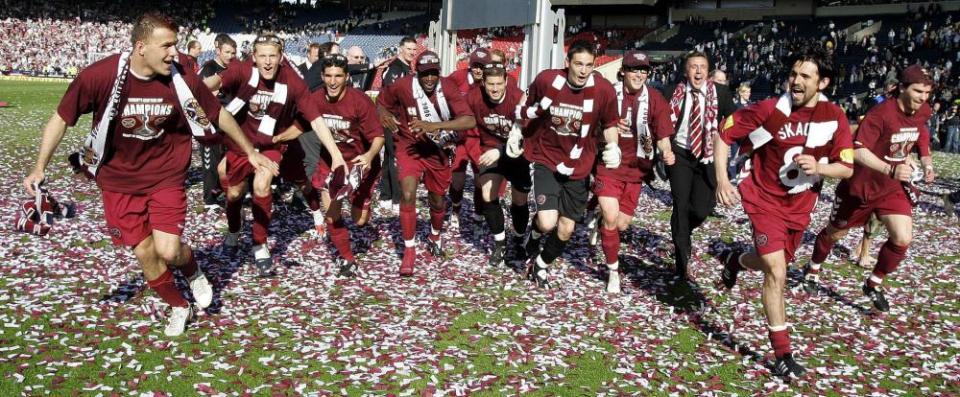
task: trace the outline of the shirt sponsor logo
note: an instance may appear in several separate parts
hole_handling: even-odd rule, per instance
[[[258,92],[250,99],[248,107],[248,114],[256,120],[260,120],[266,114],[267,108],[273,97],[273,91],[258,90]]]
[[[911,151],[915,143],[919,138],[919,132],[917,127],[904,127],[890,137],[889,154],[883,157],[888,161],[904,161]]]
[[[144,140],[150,140],[158,138],[164,133],[164,129],[160,127],[167,119],[171,114],[173,110],[173,104],[165,103],[162,98],[129,98],[122,112],[120,123],[123,128],[121,133],[123,137]]]
[[[323,117],[325,123],[330,130],[336,143],[352,143],[354,139],[349,132],[352,124],[349,120],[345,120],[339,115],[324,114]]]
[[[583,112],[582,107],[561,103],[550,107],[551,121],[551,129],[560,136],[579,136],[582,123]]]

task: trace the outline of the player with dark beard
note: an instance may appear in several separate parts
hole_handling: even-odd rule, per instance
[[[884,312],[890,308],[881,285],[884,278],[894,272],[905,256],[912,239],[912,211],[920,194],[913,184],[921,176],[928,184],[934,180],[935,174],[929,149],[930,135],[927,125],[931,113],[927,102],[932,92],[933,80],[921,66],[913,65],[903,70],[899,78],[899,86],[895,98],[886,100],[869,111],[857,129],[855,141],[855,165],[853,177],[837,185],[836,198],[829,225],[818,234],[810,263],[805,267],[805,288],[810,292],[817,292],[821,265],[829,255],[835,242],[842,238],[850,228],[862,226],[874,213],[886,229],[889,237],[880,250],[871,275],[865,280],[862,290],[870,299],[877,310]],[[919,150],[922,172],[910,155],[915,146]]]
[[[714,169],[717,182],[717,199],[722,205],[733,206],[740,201],[752,225],[754,250],[750,252],[732,248],[719,256],[725,262],[720,280],[728,290],[735,285],[739,271],[744,268],[762,271],[764,278],[761,298],[769,329],[769,337],[776,359],[773,372],[778,376],[801,377],[806,370],[793,358],[786,318],[784,296],[787,268],[801,242],[818,198],[823,178],[849,178],[853,173],[852,137],[844,111],[822,94],[833,78],[832,62],[823,50],[809,48],[794,56],[785,64],[793,66],[788,79],[790,90],[779,98],[772,98],[747,106],[726,119],[719,135],[714,141],[715,157]],[[730,183],[727,167],[729,148],[734,141],[739,141],[744,151],[750,153],[749,174],[736,188]]]

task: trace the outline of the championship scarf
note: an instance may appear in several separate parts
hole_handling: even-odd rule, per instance
[[[417,78],[411,79],[412,91],[414,99],[417,103],[417,108],[420,119],[428,122],[437,123],[450,120],[451,116],[450,110],[446,99],[442,89],[442,82],[438,81],[434,92],[436,96],[439,107],[439,112],[424,91]],[[456,142],[459,137],[458,131],[442,130],[434,134],[428,137],[442,149]]]
[[[822,146],[831,141],[839,125],[836,121],[838,117],[845,117],[845,115],[834,112],[832,107],[826,106],[829,102],[827,96],[820,93],[816,104],[807,125],[807,131],[803,154],[811,154],[814,149]],[[775,111],[770,114],[763,123],[748,135],[748,140],[742,143],[741,150],[748,155],[771,141],[775,135],[789,122],[789,118],[792,112],[792,95],[788,92],[779,97],[775,106]],[[800,175],[807,178],[804,182],[792,188],[789,193],[798,193],[809,189],[822,181],[822,177],[816,176],[806,177],[801,171]],[[737,176],[738,181],[742,180],[748,176],[752,168],[752,162],[748,159]],[[824,128],[811,128],[814,123],[825,124]]]
[[[715,84],[707,80],[706,86],[705,111],[702,116],[703,132],[703,151],[701,163],[708,164],[713,162],[713,139],[718,133],[718,101]],[[683,110],[682,106],[687,92],[687,83],[679,83],[674,91],[670,101],[671,116],[671,120],[676,131]]]
[[[261,119],[258,128],[259,132],[272,137],[276,129],[277,121],[281,116],[288,97],[288,83],[291,79],[300,78],[298,72],[284,59],[279,65],[276,73],[273,94],[268,104],[264,115]],[[257,94],[260,81],[260,75],[258,69],[250,59],[235,67],[241,68],[240,76],[242,80],[247,80],[247,84],[243,85],[238,89],[235,98],[224,108],[232,114],[236,115],[247,106],[250,100]]]
[[[117,115],[121,100],[122,93],[130,67],[129,62],[130,52],[122,52],[119,57],[116,77],[104,112],[94,127],[87,136],[81,149],[69,155],[69,160],[75,172],[81,172],[93,179],[96,175],[108,150],[108,140],[112,124]],[[216,134],[216,130],[189,88],[180,71],[180,63],[174,62],[171,66],[171,85],[176,93],[181,112],[187,121],[192,134],[196,139],[206,139]]]
[[[596,118],[594,110],[595,86],[595,79],[596,73],[592,73],[588,78],[583,88],[583,111],[580,134],[578,140],[568,154],[567,159],[556,165],[556,171],[563,175],[570,176],[576,169],[567,165],[567,161],[575,165],[581,156],[584,147],[589,144],[589,133]],[[568,84],[565,71],[564,73],[558,74],[544,93],[539,102],[529,106],[522,104],[517,106],[515,115],[517,121],[524,120],[533,120],[549,113],[549,109],[559,96],[560,91]]]
[[[650,133],[648,113],[649,111],[649,92],[647,87],[643,84],[638,99],[638,106],[635,119],[631,120],[636,128],[637,150],[636,154],[638,158],[648,159],[652,160],[654,157],[654,150],[646,151],[646,142],[653,142]],[[630,118],[632,114],[623,115],[622,104],[624,97],[623,82],[617,82],[614,86],[617,95],[618,107],[617,105],[618,113],[621,118]]]

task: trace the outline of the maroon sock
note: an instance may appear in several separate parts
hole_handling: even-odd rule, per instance
[[[620,235],[618,229],[607,229],[604,227],[600,227],[601,247],[606,259],[606,264],[612,264],[617,262],[618,254],[620,243]]]
[[[352,261],[355,259],[351,249],[349,232],[342,219],[338,219],[335,221],[327,221],[328,229],[331,241],[341,256],[348,261]]]
[[[192,251],[189,247],[182,243],[181,248],[185,254],[182,254],[181,263],[177,265],[179,265],[179,269],[185,278],[189,280],[193,278],[197,273],[198,269],[198,265],[196,261]]]
[[[811,262],[819,264],[823,263],[829,255],[833,247],[834,243],[824,228],[817,236],[815,242],[814,250],[811,258]]]
[[[442,230],[443,226],[443,220],[445,212],[445,205],[441,205],[440,209],[435,209],[431,208],[430,211],[431,235],[432,236],[434,230],[438,232]]]
[[[404,241],[409,241],[414,239],[416,231],[416,225],[417,217],[414,203],[408,204],[400,203],[400,214],[401,234]]]
[[[148,285],[159,295],[162,300],[171,306],[176,307],[187,307],[189,304],[183,297],[175,285],[173,275],[169,268],[161,275],[161,276],[154,280],[148,281]]]
[[[253,240],[254,244],[264,244],[267,242],[268,228],[271,220],[272,210],[272,194],[267,195],[262,197],[256,196],[253,197],[253,213],[254,223],[252,229]]]
[[[876,265],[873,270],[872,275],[882,280],[887,275],[894,272],[906,255],[909,246],[900,246],[894,244],[888,239],[882,246],[879,252]],[[876,287],[876,283],[869,281],[871,287]]]
[[[243,205],[242,198],[234,201],[227,201],[226,206],[226,212],[228,223],[228,232],[235,233],[239,232],[242,225],[242,211]]]
[[[788,328],[783,330],[775,331],[769,331],[769,338],[776,357],[782,357],[787,354],[791,353],[790,338]]]

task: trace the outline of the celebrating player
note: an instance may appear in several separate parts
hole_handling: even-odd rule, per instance
[[[620,293],[620,284],[618,255],[620,244],[620,232],[627,229],[633,217],[644,181],[652,181],[653,175],[654,142],[662,150],[664,162],[672,166],[674,159],[669,139],[672,132],[668,104],[659,92],[645,85],[651,69],[649,60],[644,52],[628,51],[623,58],[621,71],[622,81],[615,84],[619,116],[618,131],[622,160],[619,168],[597,167],[593,191],[598,198],[602,221],[600,230],[601,244],[608,272],[607,291],[611,293]]]
[[[831,82],[833,67],[828,55],[821,49],[807,49],[795,55],[787,64],[792,66],[788,81],[790,90],[779,98],[772,98],[745,107],[726,120],[720,134],[715,140],[715,174],[718,182],[716,196],[721,205],[732,206],[741,201],[752,226],[754,251],[728,250],[720,257],[725,260],[720,282],[728,289],[734,287],[739,271],[743,268],[763,271],[764,278],[761,298],[769,327],[769,336],[776,358],[774,373],[779,376],[801,376],[806,370],[793,359],[784,306],[784,292],[787,268],[801,242],[817,200],[823,177],[848,178],[853,172],[852,140],[844,111],[821,94]],[[751,151],[749,175],[738,185],[739,191],[730,182],[727,171],[728,147],[735,141],[740,141],[741,147]]]
[[[82,155],[75,157],[75,166],[92,176],[102,191],[105,219],[114,244],[132,247],[149,285],[172,309],[165,331],[166,336],[181,335],[194,310],[176,288],[170,267],[178,268],[187,279],[198,307],[205,308],[211,303],[214,291],[197,265],[190,247],[180,240],[185,222],[187,206],[184,185],[191,155],[191,135],[200,138],[215,133],[213,120],[231,139],[239,152],[247,156],[250,167],[266,174],[277,174],[277,165],[256,151],[229,113],[223,111],[217,100],[192,71],[175,62],[178,26],[168,17],[158,13],[147,13],[136,20],[131,33],[132,50],[100,60],[83,70],[69,86],[56,111],[44,129],[36,165],[22,183],[30,195],[44,179],[46,168],[68,125],[73,126],[82,114],[94,113],[94,127],[87,138]]]
[[[467,103],[459,93],[454,83],[440,76],[440,60],[435,52],[426,51],[418,57],[415,65],[417,74],[403,77],[384,89],[377,98],[377,112],[383,127],[396,133],[396,158],[401,190],[400,216],[401,232],[405,247],[399,271],[401,276],[409,276],[413,274],[416,252],[415,231],[417,218],[415,204],[418,182],[422,178],[428,193],[430,212],[431,233],[427,241],[428,250],[437,258],[442,254],[441,234],[445,209],[444,195],[451,182],[450,152],[462,131],[475,127],[476,123]]]
[[[522,92],[514,85],[507,82],[506,70],[501,62],[484,65],[481,86],[471,90],[466,99],[474,114],[480,134],[479,138],[482,151],[479,161],[480,170],[478,179],[481,193],[481,211],[494,238],[494,243],[489,260],[490,266],[497,266],[503,263],[506,240],[504,216],[499,197],[504,179],[511,183],[511,205],[510,209],[514,232],[514,244],[518,253],[523,252],[522,239],[529,221],[528,196],[531,184],[529,170],[529,162],[522,157],[512,158],[505,155],[504,150],[506,141],[515,119],[515,111],[522,98]]]
[[[919,194],[913,184],[918,167],[910,155],[915,146],[919,150],[924,180],[929,183],[935,178],[929,147],[929,132],[927,122],[931,114],[927,102],[932,90],[933,80],[921,66],[914,65],[902,70],[895,100],[887,100],[869,111],[857,129],[855,141],[855,164],[853,177],[837,185],[836,198],[829,225],[818,234],[810,263],[805,268],[805,288],[809,293],[817,290],[819,273],[835,242],[842,238],[850,228],[863,225],[874,213],[888,230],[888,239],[882,246],[871,274],[865,281],[862,289],[878,311],[886,311],[890,308],[881,285],[885,277],[894,271],[905,257],[912,238],[912,210]]]
[[[595,57],[594,47],[591,43],[579,41],[572,44],[567,54],[566,69],[551,69],[540,72],[530,87],[526,103],[517,108],[516,118],[530,120],[525,133],[521,135],[518,125],[512,129],[507,144],[507,155],[517,158],[521,153],[530,163],[537,212],[526,243],[529,276],[542,288],[549,288],[549,266],[562,252],[584,212],[589,192],[589,175],[593,167],[601,141],[598,131],[602,131],[604,146],[602,157],[605,168],[617,168],[620,164],[619,133],[616,95],[612,85],[598,74],[593,73]],[[540,240],[543,235],[548,235],[541,251]]]
[[[246,136],[254,143],[260,153],[277,162],[281,161],[286,145],[274,140],[274,135],[285,131],[295,123],[298,109],[306,115],[311,125],[319,134],[322,142],[332,155],[334,168],[344,163],[329,131],[318,114],[311,111],[307,87],[288,62],[283,57],[283,43],[276,35],[266,34],[255,38],[252,60],[244,61],[227,69],[220,75],[215,75],[205,79],[208,86],[234,98],[226,109],[237,116]],[[253,174],[253,256],[260,276],[265,277],[274,275],[274,265],[267,243],[267,232],[272,215],[272,192],[271,185],[274,175],[250,167],[247,156],[239,150],[235,142],[227,141],[226,168],[221,176],[221,184],[226,187],[228,228],[224,243],[225,250],[230,253],[237,252],[242,224],[242,200],[247,188],[247,178]],[[286,163],[302,167],[302,160],[291,161]]]

